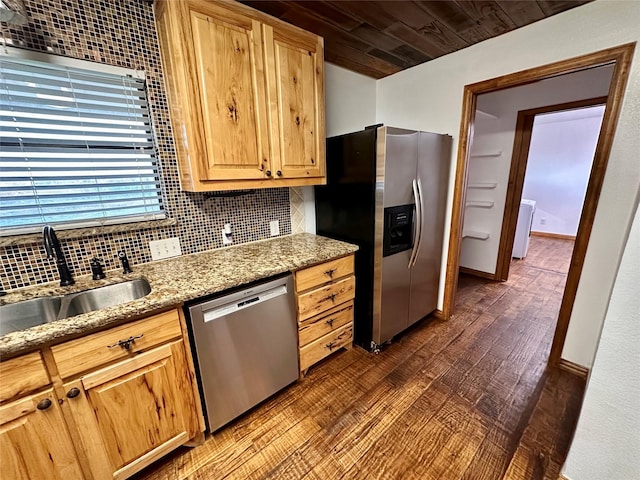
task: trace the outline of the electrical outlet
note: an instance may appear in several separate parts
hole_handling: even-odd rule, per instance
[[[231,224],[227,223],[222,230],[222,235],[223,245],[229,245],[233,243],[233,239],[232,232]]]
[[[269,223],[270,231],[270,236],[278,236],[280,233],[279,225],[279,221],[278,220],[274,220]]]
[[[547,222],[546,218],[541,218],[540,221],[540,225],[546,225],[546,220]]]
[[[182,254],[179,239],[180,238],[174,237],[162,240],[150,241],[149,246],[151,253],[152,260],[156,260],[178,256]]]

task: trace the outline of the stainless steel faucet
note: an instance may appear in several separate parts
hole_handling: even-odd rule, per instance
[[[43,243],[48,259],[56,258],[56,263],[60,277],[60,286],[66,286],[73,285],[75,282],[69,269],[60,244],[60,243],[52,226],[45,225],[43,229]]]

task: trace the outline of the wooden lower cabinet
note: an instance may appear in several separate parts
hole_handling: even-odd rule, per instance
[[[126,478],[197,435],[198,431],[197,410],[189,376],[185,374],[188,368],[183,341],[177,341],[154,349],[137,356],[83,376],[77,380],[64,385],[70,409],[78,431],[80,447],[88,459],[93,478]]]
[[[311,366],[339,349],[343,347],[350,347],[353,340],[353,325],[351,321],[349,324],[339,328],[329,334],[323,336],[304,346],[300,347],[300,367],[301,371],[305,371]]]
[[[350,255],[297,271],[294,273],[297,304],[300,371],[304,374],[308,368],[343,347],[350,348],[353,340],[354,299],[355,293],[354,256]]]
[[[50,388],[43,392],[14,401],[0,407],[0,478],[16,480],[41,479],[82,479],[83,475],[54,390]]]
[[[48,479],[87,479],[102,480],[127,478],[179,446],[203,440],[204,422],[184,320],[178,308],[61,344],[2,362],[0,373],[0,478],[14,480]]]

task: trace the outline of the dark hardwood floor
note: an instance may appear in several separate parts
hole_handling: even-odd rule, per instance
[[[561,370],[545,369],[572,247],[572,241],[533,237],[527,259],[512,262],[509,282],[497,283],[461,274],[455,314],[449,322],[425,319],[404,333],[376,356],[357,348],[339,352],[311,369],[306,378],[277,394],[215,434],[195,449],[182,448],[137,475],[136,479],[303,479],[325,480],[344,479],[498,480],[503,478],[529,480],[556,479],[567,452],[582,400],[584,380]]]

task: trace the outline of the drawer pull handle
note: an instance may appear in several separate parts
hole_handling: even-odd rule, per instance
[[[37,403],[36,408],[39,410],[45,410],[49,408],[52,404],[51,400],[49,398],[45,398]]]
[[[135,342],[136,339],[139,339],[143,337],[143,333],[139,335],[134,337],[134,336],[129,337],[129,338],[124,340],[120,340],[115,344],[108,346],[109,349],[120,346],[122,348],[128,351],[131,347],[131,344]]]
[[[328,295],[327,299],[331,300],[332,303],[335,303],[335,299],[337,295],[338,294],[333,293],[329,295]]]
[[[334,268],[335,269],[331,269],[325,272],[323,272],[331,278],[333,278],[333,274],[335,273],[336,269]]]
[[[72,387],[67,393],[66,396],[71,399],[76,397],[80,394],[80,390],[76,387]]]
[[[331,327],[332,327],[335,320],[336,320],[335,318],[331,318],[331,319],[326,320],[326,324],[327,324]]]
[[[325,347],[331,351],[332,351],[333,347],[334,349],[336,345],[334,342],[331,342],[325,345]]]

